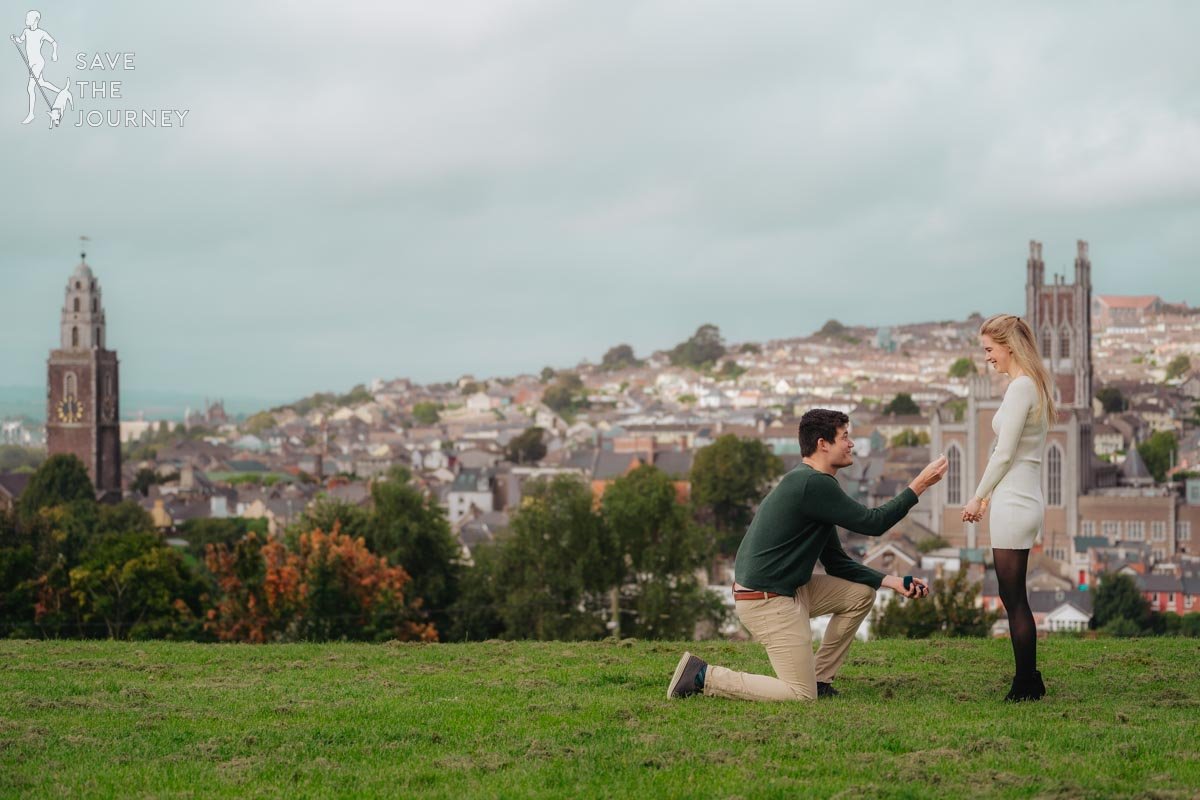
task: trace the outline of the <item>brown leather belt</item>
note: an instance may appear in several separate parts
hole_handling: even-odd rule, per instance
[[[778,597],[787,596],[783,594],[764,591],[750,590],[738,588],[733,588],[733,596],[735,600],[763,600]]]

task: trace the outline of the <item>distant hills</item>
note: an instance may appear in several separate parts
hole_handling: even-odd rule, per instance
[[[187,409],[203,410],[204,394],[167,391],[121,391],[121,419],[134,419],[140,411],[149,419],[162,419],[182,421]],[[46,391],[44,387],[24,387],[0,386],[0,419],[24,417],[39,423],[45,423]],[[219,398],[213,395],[210,400],[223,398],[226,412],[231,415],[252,414],[262,409],[277,405],[285,400],[279,397],[231,397]]]

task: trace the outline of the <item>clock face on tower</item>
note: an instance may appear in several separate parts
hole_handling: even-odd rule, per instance
[[[81,402],[77,398],[72,395],[66,395],[59,403],[57,409],[57,414],[60,421],[65,422],[80,422],[83,418],[83,407]]]

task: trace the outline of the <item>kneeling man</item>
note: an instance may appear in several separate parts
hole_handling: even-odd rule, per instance
[[[736,554],[734,593],[737,617],[756,639],[764,645],[776,677],[744,673],[709,664],[687,652],[682,656],[667,690],[671,699],[698,694],[752,700],[810,700],[837,694],[831,685],[860,624],[872,608],[877,588],[884,585],[911,599],[928,595],[928,588],[921,580],[879,573],[849,558],[840,544],[836,526],[870,536],[882,535],[906,515],[924,491],[938,482],[948,469],[945,456],[931,463],[899,495],[878,508],[868,509],[844,494],[835,477],[837,470],[853,464],[848,415],[833,410],[813,409],[801,418],[798,435],[804,463],[786,475],[762,502]],[[833,614],[814,659],[810,617]],[[826,575],[812,575],[817,560],[824,566]]]

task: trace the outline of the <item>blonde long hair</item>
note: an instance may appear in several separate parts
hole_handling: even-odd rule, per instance
[[[979,330],[980,336],[987,335],[997,345],[1009,348],[1016,365],[1036,383],[1040,397],[1039,410],[1048,425],[1053,425],[1057,420],[1057,411],[1050,375],[1038,353],[1034,335],[1029,325],[1019,317],[1007,314],[997,314],[984,321]]]

